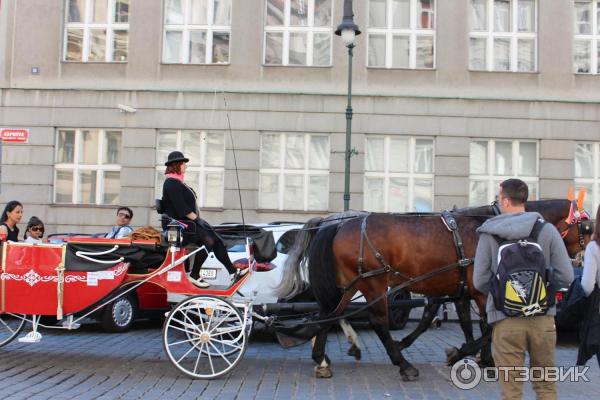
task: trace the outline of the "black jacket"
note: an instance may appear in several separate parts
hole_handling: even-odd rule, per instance
[[[190,220],[185,216],[192,212],[198,214],[196,202],[196,194],[190,187],[177,179],[173,178],[167,178],[163,184],[162,201],[164,212],[168,216],[177,220],[188,221]],[[168,225],[169,221],[163,219],[162,224],[163,230]]]
[[[585,365],[587,361],[595,355],[600,366],[600,313],[599,309],[600,299],[600,289],[597,284],[590,296],[586,297],[582,287],[580,279],[575,279],[571,285],[564,303],[562,312],[557,317],[557,325],[565,327],[571,327],[579,325],[579,347],[576,365]]]

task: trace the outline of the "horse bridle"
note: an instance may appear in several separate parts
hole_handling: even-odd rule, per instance
[[[574,259],[571,259],[576,266],[581,266],[582,262],[582,255],[585,250],[585,244],[584,235],[591,235],[594,230],[593,222],[589,215],[585,210],[579,211],[574,200],[571,205],[571,209],[568,217],[566,221],[567,227],[562,231],[558,231],[563,239],[568,235],[571,229],[575,226],[577,226],[578,234],[578,239],[580,250]]]

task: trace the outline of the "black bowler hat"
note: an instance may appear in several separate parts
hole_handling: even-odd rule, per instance
[[[172,151],[168,156],[168,158],[166,162],[165,161],[165,166],[167,166],[172,163],[182,161],[187,162],[185,163],[189,162],[189,159],[184,156],[182,152],[178,151]]]

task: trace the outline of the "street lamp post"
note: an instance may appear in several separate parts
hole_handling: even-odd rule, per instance
[[[352,4],[352,0],[344,0],[344,13],[342,21],[335,32],[336,35],[341,36],[344,43],[348,49],[348,86],[346,116],[346,136],[345,159],[345,166],[344,205],[344,211],[349,210],[350,194],[350,161],[353,151],[351,147],[352,118],[353,114],[351,103],[352,91],[352,68],[353,52],[355,37],[361,33],[358,27],[354,22],[353,17]]]

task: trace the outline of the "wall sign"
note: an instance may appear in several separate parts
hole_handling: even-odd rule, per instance
[[[7,143],[28,143],[29,137],[29,129],[15,128],[0,128],[0,141]]]

